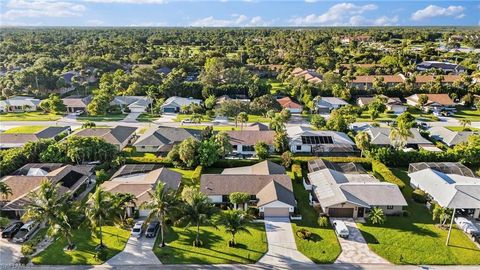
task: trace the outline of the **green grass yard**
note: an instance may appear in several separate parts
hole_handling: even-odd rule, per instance
[[[191,186],[198,186],[199,184],[200,183],[195,183],[192,179],[192,178],[194,171],[193,169],[187,169],[173,168],[169,168],[170,170],[175,171],[182,174],[182,182],[184,185]]]
[[[444,128],[446,128],[452,131],[457,131],[457,132],[461,131],[465,131],[464,130],[462,126],[447,126]],[[478,128],[473,128],[469,126],[466,126],[466,129],[469,129],[471,131],[479,131],[480,129]]]
[[[453,117],[458,119],[459,120],[465,119],[469,120],[473,122],[480,121],[480,110],[462,109],[458,109],[456,113],[453,116]]]
[[[94,258],[96,246],[101,242],[96,236],[92,235],[91,229],[82,227],[73,232],[73,237],[76,249],[72,251],[63,251],[67,244],[67,240],[62,237],[53,242],[52,244],[39,254],[32,259],[33,264],[54,265],[89,265],[100,264],[104,262]],[[103,226],[103,241],[107,248],[107,260],[123,250],[130,235],[130,231],[121,229],[113,226]]]
[[[393,263],[400,264],[434,264],[445,265],[460,264],[464,265],[471,264],[480,264],[480,251],[470,239],[461,231],[457,229],[453,229],[449,246],[445,245],[448,231],[440,228],[433,222],[431,213],[426,209],[424,205],[416,203],[411,199],[412,189],[408,184],[403,192],[409,205],[407,209],[409,214],[407,217],[388,217],[384,225],[375,225],[359,224],[359,228],[367,241],[370,248],[379,255]],[[404,170],[396,169],[391,170],[407,184],[409,183],[409,178]]]
[[[194,247],[193,244],[195,237],[195,232],[194,228],[190,229],[175,227],[170,228],[166,235],[166,239],[167,247],[162,248],[158,247],[160,237],[158,237],[154,250],[154,252],[163,264],[222,264],[245,263],[253,263],[259,260],[268,249],[265,231],[263,223],[254,223],[248,227],[252,235],[240,232],[236,237],[237,247],[228,247],[228,242],[230,239],[230,235],[226,233],[221,225],[216,229],[212,227],[203,226],[200,228],[201,232],[200,238],[203,243],[203,247]]]
[[[146,113],[142,113],[137,119],[137,121],[142,122],[152,122],[158,119],[161,117],[155,114]]]
[[[118,121],[123,120],[126,116],[126,114],[110,114],[112,115],[98,116],[80,116],[76,118],[79,121],[90,121],[97,122]]]
[[[47,128],[47,126],[18,126],[20,127],[15,127],[4,131],[4,134],[35,134]]]
[[[270,119],[265,117],[261,115],[258,115],[248,114],[248,123],[261,122],[270,122]],[[186,119],[191,119],[192,115],[193,114],[178,114],[174,121],[179,122]],[[202,122],[209,122],[213,120],[215,120],[214,119],[205,115],[202,115],[203,119],[202,118]],[[234,122],[234,119],[230,117],[229,120],[229,121]],[[240,124],[241,123],[237,124],[240,125]]]
[[[44,113],[42,112],[25,112],[21,113],[1,113],[0,116],[0,121],[54,121],[58,120],[63,116],[61,115]]]

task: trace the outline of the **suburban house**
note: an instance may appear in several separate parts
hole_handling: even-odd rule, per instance
[[[144,96],[115,96],[113,100],[110,103],[110,105],[116,105],[120,106],[123,111],[126,107],[127,108],[133,113],[145,113],[151,105],[153,101],[149,98]]]
[[[162,112],[165,113],[178,113],[180,110],[182,106],[188,106],[191,104],[195,104],[200,105],[202,101],[203,100],[197,99],[180,97],[176,96],[172,96],[174,97],[169,97],[160,107]]]
[[[40,100],[32,97],[24,96],[15,96],[8,99],[2,100],[0,100],[0,112],[21,112],[36,111],[38,106],[40,102]]]
[[[160,127],[158,128],[150,128],[137,138],[137,139],[133,144],[137,152],[152,152],[167,153],[172,150],[173,146],[180,143],[185,140],[189,138],[194,138],[199,140],[201,131],[197,130],[180,128],[166,127]]]
[[[135,204],[130,206],[127,210],[129,217],[135,210],[139,210],[139,216],[144,217],[148,215],[149,210],[140,209],[141,204],[150,200],[151,198],[148,192],[154,190],[159,182],[163,182],[167,188],[176,190],[180,187],[182,176],[180,173],[171,170],[160,166],[157,164],[128,164],[122,166],[119,170],[115,172],[109,181],[104,182],[101,186],[104,190],[113,194],[118,193],[128,193],[133,194],[136,198]]]
[[[333,109],[337,109],[348,104],[347,102],[339,98],[333,97],[322,97],[315,103],[317,113],[330,113]]]
[[[453,84],[457,80],[461,79],[461,75],[441,75],[437,76],[429,75],[416,75],[415,78],[415,84],[416,88],[420,88],[421,87],[425,84],[435,81],[437,77],[441,77],[442,79],[441,81],[442,85],[449,85]]]
[[[248,175],[270,175],[285,174],[286,172],[285,167],[282,166],[269,160],[266,160],[250,166],[227,168],[222,171],[222,174],[233,175],[239,175],[243,174]]]
[[[450,110],[454,109],[453,106],[455,105],[454,101],[450,98],[448,94],[415,94],[406,98],[407,102],[408,105],[413,106],[417,106],[418,104],[419,97],[422,95],[426,95],[428,99],[427,103],[421,108],[425,111],[428,111],[439,112],[443,110]]]
[[[43,181],[50,181],[54,184],[60,183],[60,193],[70,192],[73,199],[79,198],[79,196],[91,183],[94,165],[66,165],[59,163],[29,163],[20,168],[11,175],[5,176],[0,181],[6,183],[13,192],[6,197],[6,203],[1,207],[2,213],[10,217],[20,217],[24,211],[24,207],[29,203],[28,193],[38,189]]]
[[[62,99],[63,102],[66,107],[67,114],[68,113],[73,113],[78,111],[82,111],[85,112],[87,108],[87,105],[91,102],[92,98],[90,95],[85,97],[81,96],[70,96]]]
[[[303,110],[303,106],[293,101],[292,100],[290,97],[282,97],[284,98],[277,99],[277,101],[281,106],[282,108],[287,109],[293,114],[297,114],[302,112]]]
[[[291,75],[298,78],[302,78],[306,81],[310,83],[316,84],[320,84],[323,80],[321,75],[314,70],[310,69],[304,69],[300,68],[296,67],[298,68],[294,68],[291,74],[293,74]]]
[[[376,207],[381,208],[386,215],[400,215],[403,211],[403,207],[408,205],[398,186],[394,184],[386,182],[381,182],[366,172],[360,165],[352,163],[333,163],[320,159],[308,161],[308,182],[303,182],[306,189],[311,191],[311,200],[313,205],[319,206],[325,214],[331,217],[338,217],[359,218],[368,217],[369,212]]]
[[[273,152],[274,150],[274,141],[275,131],[269,130],[241,130],[239,131],[226,131],[230,139],[229,140],[233,148],[233,154],[249,156],[255,155],[255,151],[254,147],[257,142],[264,142],[270,147],[270,151]]]
[[[357,155],[360,153],[356,148],[355,143],[345,133],[333,131],[315,130],[309,127],[303,126],[293,126],[287,128],[287,132],[290,142],[290,151],[293,153],[313,153],[318,155],[341,156]]]
[[[245,128],[244,126],[243,130],[250,130],[263,131],[270,130],[269,126],[259,122],[249,123]]]
[[[49,127],[45,127],[33,133],[9,133],[8,130],[6,132],[0,133],[0,149],[18,148],[24,146],[26,143],[39,141],[41,139],[55,139],[64,134],[66,135],[71,132],[71,127],[51,126]]]
[[[447,146],[451,147],[464,142],[467,142],[468,138],[472,135],[476,133],[477,132],[471,131],[453,131],[445,127],[441,126],[434,126],[436,127],[431,127],[429,130],[430,135],[433,139],[441,141],[447,145]]]
[[[462,73],[466,71],[466,68],[458,64],[448,62],[432,61],[424,61],[420,63],[418,63],[416,69],[419,71],[427,71],[431,69],[435,69],[442,70],[445,74],[449,74],[449,73],[453,74],[457,74]]]
[[[430,200],[436,202],[442,207],[459,210],[465,215],[469,217],[478,219],[480,216],[480,178],[475,177],[474,173],[468,168],[460,163],[446,162],[437,163],[431,162],[429,163],[424,162],[420,163],[410,163],[409,168],[410,186],[420,189],[427,193]]]
[[[203,174],[200,179],[200,191],[208,196],[212,203],[219,205],[224,204],[229,204],[229,195],[234,192],[243,192],[251,195],[249,205],[258,207],[261,216],[289,217],[293,213],[296,206],[296,201],[293,192],[292,183],[290,177],[284,174],[268,175],[236,174]],[[247,207],[243,206],[244,210]]]
[[[87,128],[78,130],[72,133],[71,136],[88,137],[98,137],[103,139],[107,142],[116,146],[120,151],[125,147],[131,142],[135,135],[136,127],[122,126],[117,126],[115,127],[103,127]]]
[[[358,90],[371,90],[373,87],[373,83],[376,77],[377,78],[383,78],[383,81],[386,85],[389,88],[393,87],[405,81],[405,77],[403,75],[399,74],[400,75],[369,75],[355,76],[350,82],[350,87],[354,88]]]
[[[249,100],[246,96],[240,95],[235,96],[237,97],[231,98],[230,96],[226,95],[222,95],[216,99],[216,104],[219,105],[227,101],[238,101],[246,103],[250,103],[250,98]]]
[[[384,95],[380,95],[380,97],[384,98],[386,101],[385,105],[386,105],[387,110],[390,111],[394,112],[396,114],[400,114],[406,111],[407,110],[407,106],[403,105],[403,102],[399,99],[401,98],[393,97],[388,97]],[[358,106],[363,107],[367,107],[370,103],[374,101],[375,97],[371,96],[367,96],[369,97],[361,97],[357,98],[356,102]]]
[[[391,129],[387,127],[372,127],[366,130],[365,130],[371,139],[370,144],[378,146],[394,146],[393,142],[391,141],[390,136]],[[409,148],[418,149],[425,147],[428,149],[433,146],[432,142],[424,138],[416,128],[411,128],[410,131],[413,137],[408,137],[405,148]]]

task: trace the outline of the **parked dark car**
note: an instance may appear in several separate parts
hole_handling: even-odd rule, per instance
[[[150,222],[147,228],[145,235],[145,237],[150,238],[151,238],[155,237],[160,225],[159,223],[160,222],[155,220],[155,221]]]
[[[23,222],[17,221],[19,222],[14,222],[8,225],[2,232],[2,238],[13,238],[13,237],[20,229],[24,224]]]

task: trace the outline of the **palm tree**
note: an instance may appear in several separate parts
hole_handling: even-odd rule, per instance
[[[269,127],[270,129],[278,132],[286,130],[285,129],[285,125],[283,119],[279,116],[275,116],[271,121],[269,125]]]
[[[127,213],[127,208],[131,205],[135,205],[136,200],[136,196],[130,193],[115,193],[112,197],[112,207],[117,213],[118,218],[121,223],[124,223]]]
[[[230,142],[230,136],[225,131],[221,131],[215,135],[214,136],[214,141],[219,147],[220,154],[223,159],[225,157],[227,153],[231,152],[233,148]]]
[[[436,203],[434,209],[432,212],[432,218],[434,221],[438,219],[439,219],[442,225],[445,225],[446,221],[451,217],[453,212],[452,210],[441,206],[437,204]]]
[[[243,129],[243,125],[248,121],[248,114],[245,112],[241,112],[237,115],[236,120],[241,123],[241,129]]]
[[[364,151],[368,149],[370,145],[370,136],[365,132],[359,132],[355,137],[355,143],[357,147],[357,148],[361,150],[361,156],[363,156]]]
[[[459,120],[459,122],[462,126],[462,130],[465,130],[467,125],[471,125],[471,120],[466,119],[463,119]]]
[[[68,249],[73,248],[73,239],[70,214],[73,214],[69,211],[70,207],[68,201],[70,197],[70,193],[59,194],[60,183],[55,185],[49,180],[43,180],[38,190],[39,191],[32,191],[28,194],[29,202],[25,209],[25,213],[22,217],[23,220],[32,220],[40,223],[44,222],[48,224],[49,228],[47,234],[51,236],[61,235],[65,237],[68,243]]]
[[[199,114],[193,114],[190,119],[192,122],[200,124],[203,120],[203,116]]]
[[[384,213],[382,209],[378,207],[374,207],[369,214],[368,218],[372,224],[382,224],[384,223],[386,219]]]
[[[111,217],[110,215],[112,208],[112,203],[110,194],[105,191],[101,188],[97,188],[95,192],[89,195],[85,210],[87,218],[90,222],[92,228],[95,232],[97,227],[99,230],[100,246],[103,247],[103,242],[102,227],[105,223]]]
[[[240,210],[233,210],[231,209],[224,211],[220,214],[217,224],[224,226],[224,230],[231,235],[231,241],[229,242],[230,246],[236,246],[235,237],[236,234],[242,232],[249,234],[251,234],[247,227],[253,221],[253,217],[249,215],[244,211]]]
[[[413,136],[410,130],[411,129],[403,128],[399,128],[393,127],[390,132],[389,137],[392,142],[394,147],[398,149],[400,149],[404,147],[407,143],[408,138]]]
[[[209,198],[198,190],[191,190],[191,191],[182,195],[184,202],[181,208],[181,216],[178,222],[186,225],[187,228],[191,226],[196,226],[196,234],[195,243],[194,243],[197,247],[201,245],[200,238],[200,225],[213,225],[211,218],[214,213],[216,209],[213,204],[210,203]]]
[[[0,193],[3,201],[5,201],[7,200],[9,195],[13,195],[12,190],[8,185],[8,184],[4,182],[0,182]]]
[[[147,222],[154,218],[158,219],[160,223],[161,237],[161,247],[165,247],[164,237],[164,233],[166,229],[166,224],[167,218],[171,218],[177,209],[178,201],[175,192],[171,189],[166,187],[165,183],[161,182],[157,184],[154,192],[148,191],[148,192],[152,200],[144,202],[141,206],[142,208],[151,210],[147,218]]]

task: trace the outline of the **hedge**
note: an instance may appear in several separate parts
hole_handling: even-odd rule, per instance
[[[393,174],[391,170],[384,164],[379,161],[375,160],[371,160],[372,167],[372,171],[381,178],[381,180],[395,184],[401,189],[405,188],[405,183],[399,178]]]
[[[423,191],[419,189],[415,189],[412,193],[412,198],[415,202],[420,203],[426,203],[427,201],[426,193]]]
[[[302,168],[300,164],[293,164],[291,168],[292,173],[294,178],[293,180],[297,181],[301,181],[302,179]]]
[[[201,176],[203,171],[203,167],[200,165],[196,167],[193,173],[191,179],[193,180],[191,181],[198,182],[199,184],[200,178]]]
[[[173,165],[171,162],[164,158],[158,157],[154,158],[138,157],[128,157],[125,159],[125,163],[128,164],[162,164],[167,167],[173,167]]]

